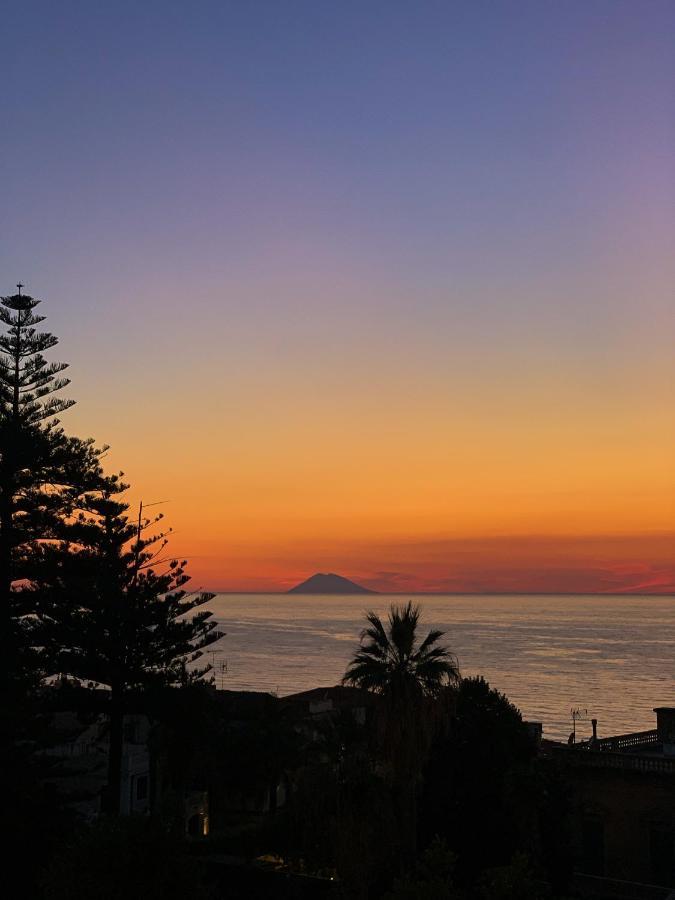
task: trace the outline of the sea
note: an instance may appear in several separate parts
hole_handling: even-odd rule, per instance
[[[520,709],[525,720],[542,722],[545,737],[566,740],[573,729],[572,710],[576,711],[577,740],[591,735],[591,718],[597,718],[600,737],[655,728],[654,706],[675,705],[675,596],[596,595],[356,595],[218,594],[209,605],[226,635],[206,657],[213,665],[216,684],[224,689],[266,691],[282,696],[309,689],[338,684],[358,644],[366,609],[385,617],[391,604],[403,604],[410,600],[422,607],[421,634],[434,627],[445,631],[443,641],[456,656],[463,676],[481,675]]]

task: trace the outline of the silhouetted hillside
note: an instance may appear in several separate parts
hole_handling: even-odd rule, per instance
[[[344,577],[331,573],[327,574],[317,573],[288,591],[288,593],[329,594],[370,594],[376,592],[363,587]]]

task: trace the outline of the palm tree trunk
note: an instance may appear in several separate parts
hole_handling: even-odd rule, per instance
[[[408,773],[400,773],[396,778],[396,783],[394,787],[394,806],[398,827],[398,837],[400,861],[404,870],[414,861],[417,850],[417,791],[415,779]]]

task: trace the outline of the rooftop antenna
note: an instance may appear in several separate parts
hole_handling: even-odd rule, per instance
[[[221,662],[220,667],[219,666],[220,672],[221,690],[224,690],[225,678],[228,673],[228,664],[226,659],[225,661]]]
[[[216,662],[216,657],[221,657],[223,653],[222,649],[211,650],[206,651],[211,658],[211,668],[213,672],[217,673],[216,677],[217,677],[220,683],[220,689],[224,690],[225,677],[228,673],[228,661],[220,659],[217,665]]]
[[[588,713],[588,709],[582,709],[577,707],[571,709],[570,712],[573,723],[573,731],[570,737],[572,745],[576,743],[576,726],[577,720],[582,720],[586,718]]]

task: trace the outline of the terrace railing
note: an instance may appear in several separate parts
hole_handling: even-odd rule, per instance
[[[649,747],[659,743],[658,734],[656,729],[652,730],[630,733],[622,735],[599,739],[595,744],[593,749],[604,751],[618,751],[630,749],[638,747]]]
[[[575,766],[610,769],[618,769],[638,771],[648,773],[675,775],[675,757],[671,758],[657,755],[633,754],[622,752],[588,750],[580,752],[568,751],[566,757],[568,763]]]

